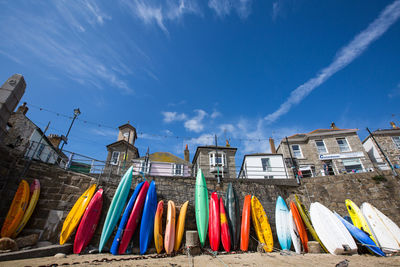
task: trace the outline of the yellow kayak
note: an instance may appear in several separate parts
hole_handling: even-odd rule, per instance
[[[91,199],[94,194],[96,188],[96,184],[93,184],[80,196],[67,216],[64,222],[60,236],[60,245],[63,245],[68,239],[77,226]]]
[[[376,241],[373,236],[371,231],[361,211],[357,205],[352,201],[350,199],[346,199],[345,202],[346,207],[349,213],[349,214],[354,226],[355,226],[369,235],[369,236],[376,244]]]
[[[251,201],[251,216],[256,233],[260,243],[265,244],[263,247],[266,252],[271,252],[273,249],[273,238],[271,228],[266,214],[261,204],[258,199],[254,196],[252,196]]]
[[[30,192],[29,188],[29,184],[23,179],[20,183],[18,188],[15,194],[11,205],[1,230],[1,237],[11,237],[19,225],[22,219],[27,207],[29,199]]]
[[[174,251],[178,251],[180,247],[184,232],[185,225],[185,221],[187,209],[189,201],[186,201],[182,206],[180,210],[179,218],[178,218],[176,226],[176,235],[175,240]]]
[[[162,221],[163,209],[163,204],[164,204],[163,200],[162,200],[158,202],[158,204],[155,216],[154,225],[154,237],[155,247],[158,254],[160,254],[163,249]]]

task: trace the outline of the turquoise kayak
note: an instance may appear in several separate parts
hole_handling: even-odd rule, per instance
[[[103,227],[99,245],[99,252],[101,252],[105,244],[106,244],[120,217],[129,193],[132,181],[132,176],[133,166],[131,166],[124,175],[121,180],[115,193],[107,213],[105,221]]]
[[[208,192],[205,179],[200,168],[197,173],[195,188],[195,210],[196,222],[201,246],[204,246],[206,240],[208,228],[209,212]]]

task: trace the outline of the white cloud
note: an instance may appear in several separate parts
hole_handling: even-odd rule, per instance
[[[381,35],[385,33],[390,26],[397,21],[400,16],[400,0],[397,0],[385,8],[373,22],[362,32],[355,36],[353,40],[339,51],[330,65],[320,71],[317,75],[295,89],[290,95],[286,101],[282,103],[278,109],[272,113],[267,115],[264,119],[269,123],[273,122],[283,115],[289,112],[293,105],[295,105],[299,103],[315,89],[336,73],[348,65],[365,51],[372,42],[378,39]]]
[[[222,18],[230,14],[232,10],[236,10],[236,11],[240,18],[244,19],[248,17],[251,12],[251,0],[209,0],[208,4],[209,8],[210,8],[216,12],[217,16],[221,17]]]
[[[186,121],[185,120],[184,126],[187,130],[192,131],[198,133],[202,131],[203,131],[204,127],[203,120],[208,114],[203,110],[201,110],[199,109],[194,111],[198,114],[197,115],[190,119]]]
[[[98,128],[92,128],[91,131],[93,134],[105,137],[115,138],[115,140],[117,139],[118,135],[118,130],[116,129],[106,129],[102,128],[96,129]]]
[[[209,116],[213,119],[214,119],[222,115],[221,113],[215,110],[214,110],[212,114]]]
[[[282,4],[283,6],[282,0],[278,0],[278,1],[273,2],[272,7],[272,19],[275,21],[279,15],[282,9]]]
[[[181,121],[186,119],[187,117],[184,113],[170,112],[162,112],[163,117],[164,115],[163,121],[166,123],[168,123],[176,121]]]
[[[214,144],[215,136],[212,134],[203,134],[196,138],[192,138],[188,140],[185,140],[188,142],[185,142],[189,145],[189,149],[190,147],[194,148],[197,146],[213,145]]]
[[[389,98],[394,98],[400,96],[400,82],[388,95]]]
[[[225,132],[234,133],[235,129],[235,126],[231,124],[223,124],[219,126],[219,128],[221,132]]]

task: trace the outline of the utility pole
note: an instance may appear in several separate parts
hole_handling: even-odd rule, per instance
[[[298,184],[300,184],[300,181],[297,175],[297,168],[294,162],[294,161],[291,151],[289,144],[289,142],[287,136],[286,137],[285,136],[286,140],[286,141],[289,153],[291,160],[292,165],[291,168],[293,171],[294,176],[296,179]]]
[[[376,140],[374,136],[371,132],[368,127],[366,129],[370,135],[380,151],[383,155],[385,159],[389,165],[392,171],[392,173],[394,176],[398,176],[396,170],[395,172],[394,168],[389,159],[386,155],[383,150],[380,146],[378,142]]]

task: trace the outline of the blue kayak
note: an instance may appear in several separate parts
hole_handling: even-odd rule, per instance
[[[291,219],[290,215],[289,210],[285,202],[281,196],[278,196],[275,213],[276,227],[277,236],[282,250],[290,250],[292,241],[290,232],[289,223],[289,218]]]
[[[152,181],[149,188],[147,193],[145,202],[141,221],[140,232],[140,254],[145,254],[151,241],[154,234],[154,220],[157,207],[157,195],[156,190],[155,183],[156,182]]]
[[[134,205],[136,199],[144,183],[145,182],[140,182],[136,187],[126,207],[121,220],[116,234],[111,247],[110,252],[114,255],[118,255],[118,249],[119,245],[122,235],[130,214]]]
[[[338,214],[334,211],[335,214],[340,220],[348,230],[355,239],[361,243],[361,245],[367,247],[371,252],[376,254],[380,256],[385,256],[385,253],[378,247],[377,247],[375,243],[366,233],[344,219]]]

